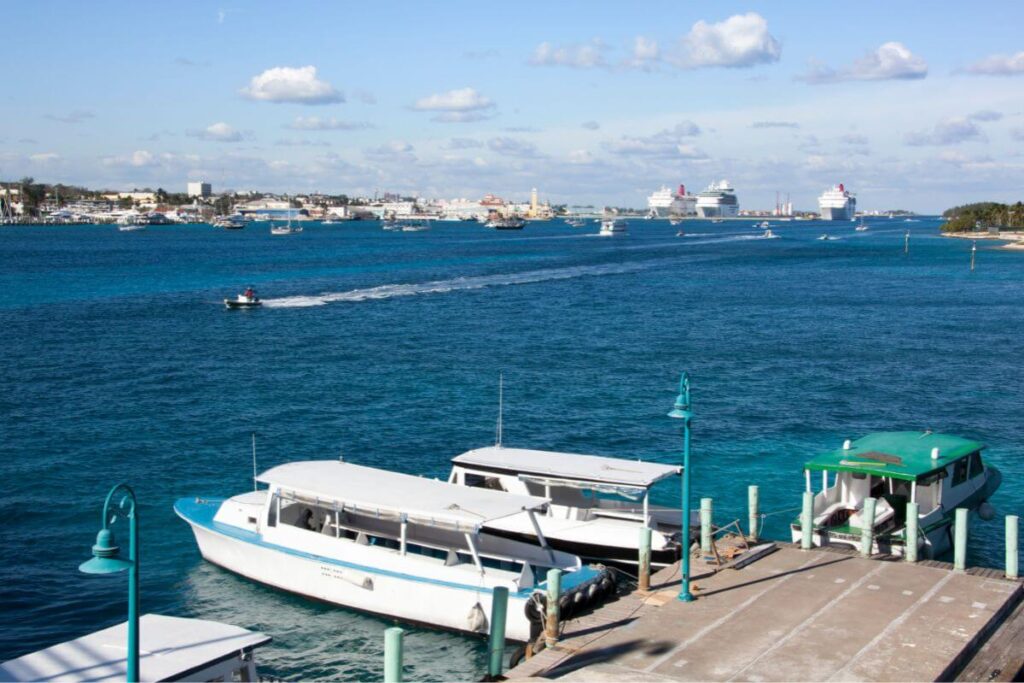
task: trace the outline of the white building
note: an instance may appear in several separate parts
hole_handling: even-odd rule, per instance
[[[187,182],[187,195],[190,197],[196,197],[207,198],[212,195],[212,187],[210,183],[199,181],[201,182]]]

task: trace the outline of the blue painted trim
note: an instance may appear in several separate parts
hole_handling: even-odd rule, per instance
[[[414,582],[425,583],[480,593],[492,593],[494,589],[450,582],[360,565],[297,550],[264,541],[260,534],[234,526],[215,521],[214,517],[224,499],[201,498],[179,498],[174,505],[174,512],[188,523],[234,539],[305,559],[353,569],[369,574],[391,577]],[[576,586],[597,575],[598,571],[585,566],[575,571],[564,573],[562,581],[562,592]],[[532,588],[522,589],[511,595],[524,600],[529,598],[536,591],[545,589],[545,581]]]

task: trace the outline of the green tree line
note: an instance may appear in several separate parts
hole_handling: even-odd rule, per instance
[[[1002,229],[1024,229],[1024,203],[1019,201],[1014,204],[1004,204],[993,202],[983,202],[968,204],[951,208],[942,213],[946,221],[940,229],[945,232],[961,232],[998,227]]]

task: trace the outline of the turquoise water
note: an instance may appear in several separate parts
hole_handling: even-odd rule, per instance
[[[681,369],[693,379],[695,493],[714,497],[717,523],[745,516],[746,485],[760,484],[763,510],[778,511],[799,505],[804,459],[872,430],[929,428],[982,439],[1005,479],[993,502],[1000,515],[1024,512],[1021,428],[1024,344],[1024,256],[980,243],[977,272],[968,272],[970,242],[939,238],[936,221],[878,220],[867,233],[854,233],[852,224],[776,223],[779,239],[764,240],[750,222],[689,223],[683,239],[664,221],[634,221],[629,237],[605,240],[559,223],[530,225],[519,234],[444,223],[425,233],[387,233],[371,222],[307,227],[301,235],[272,238],[264,225],[228,233],[205,226],[152,227],[141,233],[120,233],[112,226],[16,227],[0,229],[0,475],[4,484],[0,660],[123,620],[125,580],[88,577],[75,571],[94,541],[104,494],[119,479],[133,485],[141,500],[143,610],[218,619],[269,632],[276,640],[261,652],[264,673],[288,679],[380,676],[384,622],[262,588],[201,562],[190,533],[170,508],[179,495],[227,495],[251,487],[250,432],[257,431],[260,468],[295,459],[336,457],[428,476],[446,476],[448,458],[494,440],[498,371],[505,372],[505,444],[677,462],[681,441],[678,423],[667,418]],[[410,679],[477,678],[486,668],[480,641],[414,628],[405,642]],[[970,561],[997,567],[1002,563],[1002,520],[972,525]],[[259,311],[228,312],[220,302],[251,282],[269,304]],[[765,533],[783,537],[791,512],[769,516]],[[659,501],[677,504],[678,493],[664,488]],[[912,230],[910,256],[903,256],[903,232]],[[839,240],[815,240],[826,229]]]

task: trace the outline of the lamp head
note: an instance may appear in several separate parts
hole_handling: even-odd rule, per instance
[[[93,558],[84,562],[79,566],[79,570],[88,574],[110,574],[126,570],[133,566],[133,562],[119,558],[120,549],[117,545],[112,530],[104,528],[98,532],[96,542],[92,548]]]
[[[688,420],[692,418],[693,414],[690,408],[690,390],[688,373],[683,372],[680,381],[679,393],[676,398],[673,409],[666,415],[672,418]]]

